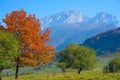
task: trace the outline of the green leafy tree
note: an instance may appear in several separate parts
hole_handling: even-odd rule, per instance
[[[66,68],[69,68],[78,69],[78,73],[80,74],[80,72],[84,69],[92,69],[94,66],[96,62],[96,58],[95,51],[94,50],[87,47],[77,45],[73,43],[71,44],[69,44],[64,50],[60,52],[59,57],[60,58],[59,62],[63,62],[66,63]]]
[[[120,72],[120,57],[118,57],[116,58],[112,60],[110,60],[112,61],[108,63],[109,71],[110,72],[114,73],[115,72]]]
[[[62,69],[62,72],[66,72],[65,68],[66,70],[66,63],[64,62],[60,62],[56,64],[58,65],[57,66]]]
[[[2,70],[6,68],[10,68],[14,66],[14,58],[15,58],[19,55],[18,50],[20,46],[19,47],[19,42],[18,41],[13,34],[7,33],[9,32],[1,31],[0,29],[0,80],[1,80],[1,76]]]

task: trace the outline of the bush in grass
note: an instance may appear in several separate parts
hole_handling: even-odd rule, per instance
[[[58,65],[57,66],[62,69],[62,72],[66,72],[65,68],[66,70],[66,63],[64,62],[60,62],[56,64]]]
[[[109,65],[109,72],[113,72],[111,73],[116,72],[120,72],[120,58],[117,58],[113,59],[110,63],[109,61],[108,67]]]
[[[110,72],[111,73],[120,72],[120,58],[116,58],[112,60],[107,64],[109,65],[104,66],[103,71],[105,73],[109,73]]]
[[[109,66],[107,65],[103,67],[103,73],[106,73],[104,74],[109,73]]]

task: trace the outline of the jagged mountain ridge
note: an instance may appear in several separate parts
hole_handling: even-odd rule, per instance
[[[111,14],[109,14],[105,12],[101,12],[97,14],[96,15],[95,17],[91,18],[87,16],[81,15],[83,14],[79,11],[63,11],[58,13],[57,13],[51,16],[46,17],[42,19],[41,20],[42,24],[42,28],[45,29],[49,27],[56,26],[54,25],[67,24],[71,24],[84,22],[99,23],[105,23],[110,24],[108,23],[114,24],[118,23],[118,19],[117,21],[116,16],[114,16]]]
[[[46,17],[42,19],[41,18],[43,30],[45,27],[45,29],[49,27],[51,27],[55,25],[66,24],[70,24],[77,23],[81,22],[86,21],[90,18],[86,16],[83,16],[81,12],[77,11],[63,11],[58,13],[57,13],[51,16]]]
[[[66,45],[72,42],[78,43],[79,44],[83,42],[88,38],[97,34],[103,31],[106,31],[110,29],[116,28],[116,24],[119,22],[116,18],[116,17],[111,14],[106,13],[104,12],[98,13],[95,17],[91,18],[87,16],[82,15],[82,13],[78,11],[62,11],[64,12],[60,12],[54,15],[44,18],[40,21],[42,21],[42,29],[45,30],[46,28],[50,28],[51,30],[51,40],[50,44],[54,45],[58,50],[59,50],[63,49]]]

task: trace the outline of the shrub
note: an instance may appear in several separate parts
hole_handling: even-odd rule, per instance
[[[109,68],[109,72],[113,72],[111,73],[116,72],[120,72],[120,58],[116,58],[114,59],[110,62],[108,64]]]

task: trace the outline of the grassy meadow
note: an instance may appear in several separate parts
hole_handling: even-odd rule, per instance
[[[46,73],[40,74],[42,73],[36,74],[30,74],[22,76],[20,76],[18,80],[120,80],[120,73],[114,73],[104,74],[100,71],[85,71],[81,72],[81,74],[77,74],[77,72],[73,72],[59,73]],[[4,80],[14,80],[14,77],[6,77],[4,78],[2,79]]]
[[[103,67],[114,58],[120,56],[120,54],[115,54],[113,55],[106,55],[99,57],[98,63],[94,69],[89,71],[82,71],[80,75],[79,73],[78,75],[77,70],[71,70],[73,69],[67,70],[67,72],[65,73],[61,72],[61,69],[57,67],[56,68],[56,63],[51,64],[51,65],[46,67],[44,66],[41,67],[37,69],[30,67],[20,68],[19,77],[19,79],[17,80],[120,80],[120,73],[112,73],[104,74],[103,71]],[[6,69],[8,70],[4,70],[2,73],[3,77],[4,75],[3,80],[15,80],[14,77],[15,69]]]

